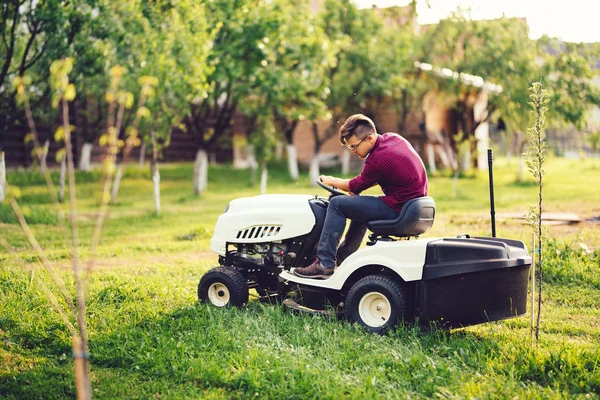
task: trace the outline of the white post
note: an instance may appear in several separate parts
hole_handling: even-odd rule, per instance
[[[0,151],[0,202],[4,201],[5,197],[5,192],[6,172],[5,157],[5,153],[4,151]]]
[[[85,142],[82,147],[81,152],[81,156],[79,164],[79,169],[82,171],[89,171],[91,167],[91,154],[93,147],[93,143],[91,143]]]
[[[297,152],[294,144],[287,144],[287,151],[288,169],[290,176],[293,181],[297,181],[299,177],[298,163],[297,156]]]
[[[317,186],[317,181],[320,175],[319,156],[317,153],[313,159],[312,159],[310,164],[309,175],[310,185],[313,187]]]
[[[263,162],[262,167],[261,175],[261,179],[260,190],[261,194],[266,194],[267,188],[267,182],[268,172],[266,163]]]
[[[350,150],[344,147],[342,151],[341,163],[342,171],[342,175],[345,176],[349,174],[350,166]]]

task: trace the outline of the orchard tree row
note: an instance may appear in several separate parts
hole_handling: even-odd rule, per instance
[[[153,175],[158,183],[158,153],[169,144],[173,128],[194,136],[197,154],[193,186],[197,195],[207,188],[208,153],[225,140],[232,140],[234,114],[243,114],[249,148],[266,185],[266,166],[278,141],[286,145],[291,179],[299,178],[293,136],[297,124],[304,120],[312,125],[316,153],[310,169],[313,181],[318,174],[318,157],[322,144],[337,132],[340,120],[358,111],[374,117],[382,106],[392,104],[399,118],[397,130],[402,134],[410,112],[421,110],[425,94],[433,90],[456,110],[458,128],[466,138],[472,137],[478,123],[501,118],[508,130],[523,133],[530,124],[528,89],[533,81],[543,81],[550,94],[549,123],[584,125],[589,108],[600,103],[599,91],[591,83],[598,54],[596,45],[561,43],[548,37],[530,41],[526,24],[521,20],[504,18],[488,21],[472,21],[463,11],[424,29],[415,29],[416,3],[377,11],[371,9],[359,10],[350,0],[324,0],[317,11],[308,0],[140,0],[122,1],[100,0],[6,0],[0,7],[0,155],[9,127],[26,126],[24,109],[18,105],[17,86],[10,82],[27,82],[26,90],[34,118],[44,124],[57,126],[62,123],[60,112],[52,107],[53,96],[49,81],[51,62],[67,58],[73,59],[70,80],[77,90],[70,109],[80,123],[75,132],[83,146],[78,166],[88,170],[92,145],[102,141],[110,126],[118,126],[122,147],[117,158],[120,165],[127,162],[130,145],[152,148]],[[478,85],[455,76],[480,76],[502,88],[502,92],[489,95],[488,108],[475,124],[467,124],[473,111],[468,96]],[[415,61],[456,72],[445,80],[415,66]],[[119,87],[110,89],[111,72],[119,71]],[[114,102],[106,93],[128,97],[130,101]]]

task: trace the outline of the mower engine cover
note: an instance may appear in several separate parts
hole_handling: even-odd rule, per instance
[[[316,222],[314,214],[309,204],[309,200],[316,197],[307,195],[268,194],[232,200],[224,213],[218,218],[210,245],[211,250],[220,255],[225,255],[227,243],[250,243],[275,242],[308,234],[313,228]]]

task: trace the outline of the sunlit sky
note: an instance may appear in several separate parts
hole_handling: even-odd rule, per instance
[[[489,19],[501,17],[503,14],[508,17],[526,17],[529,26],[531,39],[536,39],[544,34],[570,42],[600,42],[600,4],[594,2],[598,0],[564,0],[560,1],[550,0],[429,0],[429,8],[426,0],[417,0],[418,20],[420,24],[436,23],[440,18],[446,17],[459,6],[464,9],[471,8],[471,19]],[[371,6],[384,7],[408,4],[410,0],[352,0],[360,8],[373,7]]]

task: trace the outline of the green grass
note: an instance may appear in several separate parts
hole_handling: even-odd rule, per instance
[[[104,228],[87,297],[93,396],[97,398],[382,398],[597,398],[600,391],[600,244],[597,225],[549,226],[545,254],[544,298],[540,343],[532,349],[529,340],[529,319],[524,317],[449,331],[403,326],[382,337],[338,319],[294,314],[280,307],[252,301],[244,309],[219,309],[197,303],[196,290],[201,275],[218,263],[208,246],[214,224],[230,199],[258,194],[258,187],[249,185],[249,173],[225,166],[210,169],[209,190],[196,198],[191,192],[191,164],[162,166],[162,215],[153,215],[152,184],[147,171],[131,166],[123,180],[117,206],[113,207]],[[0,233],[19,254],[16,258],[2,251],[0,257],[0,397],[30,399],[75,398],[69,333],[41,291],[40,280],[53,287],[47,273],[40,268],[8,205],[0,205]],[[456,199],[452,194],[452,177],[442,173],[430,179],[430,194],[436,199],[438,212],[430,237],[463,233],[490,234],[487,172],[459,180]],[[598,196],[600,173],[591,163],[553,158],[548,161],[544,190],[546,211],[573,211],[586,218],[600,215]],[[74,296],[68,250],[58,218],[37,171],[8,172],[7,181],[22,190],[21,205],[30,208],[31,228]],[[516,184],[517,160],[498,159],[495,170],[496,210],[525,213],[529,205],[537,203],[536,187],[530,183]],[[97,173],[78,174],[78,205],[82,259],[87,261],[100,187]],[[288,183],[283,166],[272,165],[269,193],[293,193],[326,194],[320,188],[311,188],[305,173],[298,183]],[[511,221],[498,223],[498,235],[524,240],[530,246],[532,230],[526,225]]]

